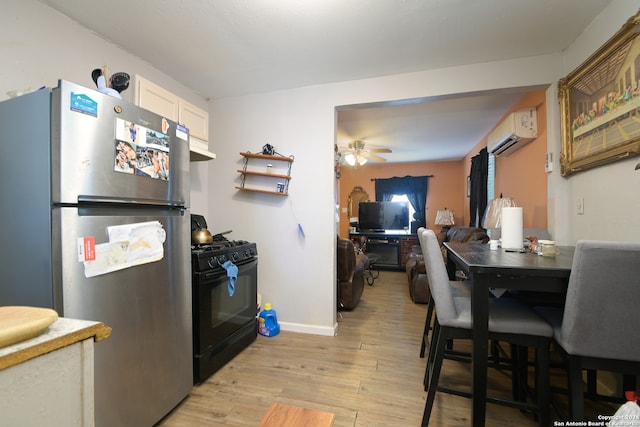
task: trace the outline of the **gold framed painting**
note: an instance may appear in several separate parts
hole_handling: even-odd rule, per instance
[[[640,36],[640,11],[635,16],[631,17],[618,32],[576,69],[558,82],[562,136],[561,175],[565,176],[591,168],[640,154]]]

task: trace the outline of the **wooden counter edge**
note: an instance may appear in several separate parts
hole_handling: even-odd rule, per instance
[[[43,342],[0,357],[0,370],[13,366],[64,347],[84,340],[93,336],[95,342],[102,341],[110,336],[112,328],[100,322],[91,325]]]

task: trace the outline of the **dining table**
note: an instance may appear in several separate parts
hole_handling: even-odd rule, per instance
[[[489,300],[490,294],[499,295],[502,290],[511,290],[546,293],[566,293],[575,247],[569,246],[558,246],[558,254],[554,257],[542,256],[524,249],[520,251],[507,250],[500,248],[492,250],[489,244],[452,242],[444,242],[448,267],[452,271],[461,270],[471,281],[471,311],[473,326],[472,359],[472,410],[471,419],[473,427],[481,427],[485,425],[487,390],[487,374],[489,347],[488,332]]]

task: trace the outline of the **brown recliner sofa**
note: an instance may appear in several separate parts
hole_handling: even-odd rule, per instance
[[[363,292],[365,281],[365,274],[369,267],[369,261],[367,256],[362,253],[357,253],[355,246],[351,240],[338,237],[337,236],[337,303],[338,309],[343,309],[350,310],[356,307],[361,298]]]
[[[430,298],[430,290],[423,257],[417,254],[409,254],[407,259],[406,268],[409,284],[409,292],[413,302],[418,303],[428,303]],[[442,246],[442,242],[475,242],[486,243],[489,241],[489,237],[483,229],[474,227],[455,226],[443,233],[439,233],[438,238],[439,242],[443,251],[443,260],[446,264],[446,252]],[[455,276],[455,271],[448,271],[451,278]]]

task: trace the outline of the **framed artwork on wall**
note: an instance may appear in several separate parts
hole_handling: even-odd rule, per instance
[[[639,35],[640,11],[626,22],[620,30],[576,69],[558,82],[562,135],[561,175],[565,176],[591,168],[640,154],[640,39]]]

